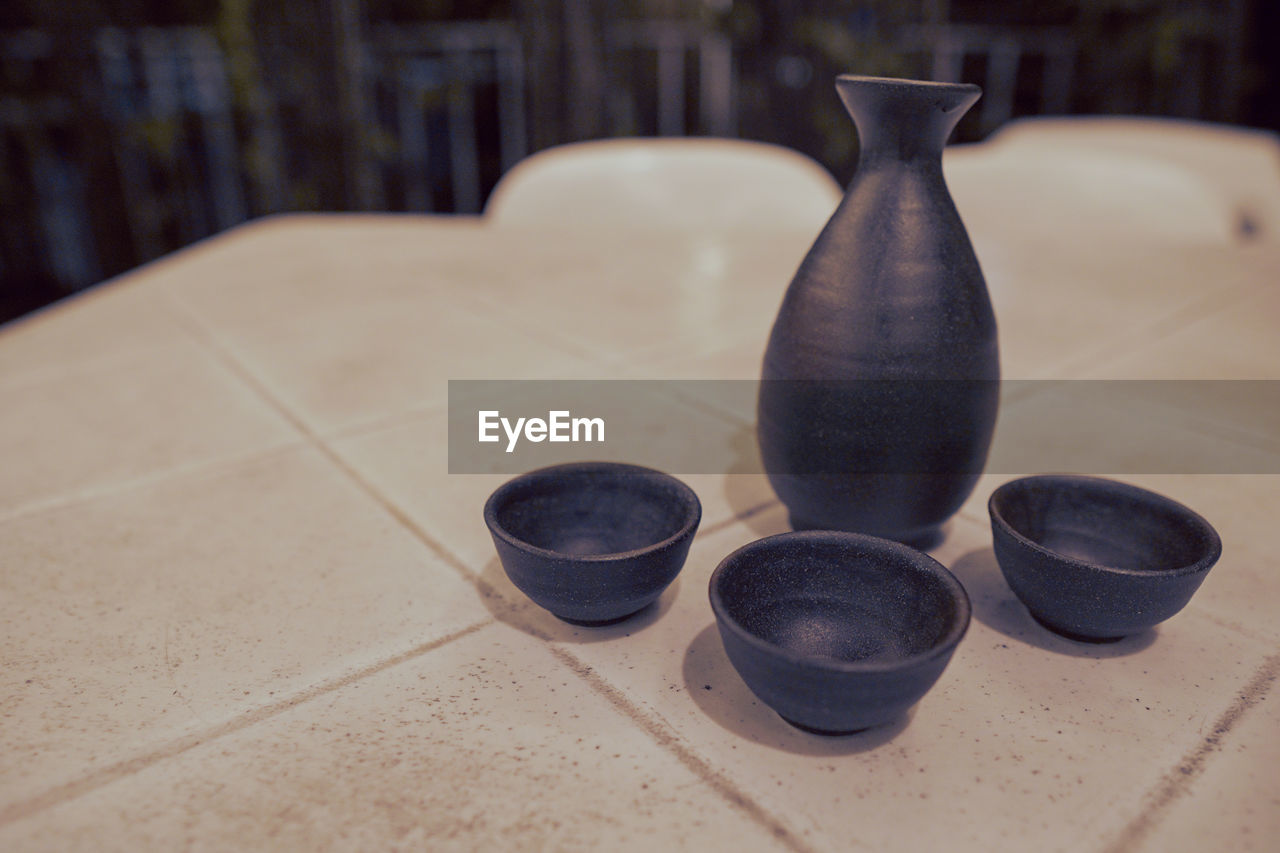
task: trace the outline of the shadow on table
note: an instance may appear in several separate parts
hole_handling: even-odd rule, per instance
[[[783,751],[804,755],[829,756],[856,754],[880,747],[892,740],[907,727],[911,716],[910,711],[891,724],[848,735],[828,736],[806,733],[790,725],[753,695],[733,668],[725,653],[714,622],[698,633],[686,650],[682,670],[686,688],[701,711],[720,726],[742,738]]]
[[[679,592],[680,578],[676,578],[657,600],[634,615],[616,624],[597,627],[576,626],[561,620],[529,599],[508,578],[496,556],[488,562],[479,576],[477,585],[483,604],[497,620],[542,640],[578,644],[605,641],[633,635],[653,624],[669,610]]]
[[[1157,628],[1149,629],[1114,642],[1097,644],[1072,640],[1059,636],[1037,623],[1007,585],[991,547],[965,553],[949,568],[966,589],[971,601],[974,619],[1014,640],[1055,653],[1085,658],[1102,659],[1127,656],[1148,648],[1156,640]]]
[[[747,526],[757,538],[790,530],[786,513],[763,472],[754,427],[742,426],[733,433],[730,440],[735,458],[733,465],[723,478],[724,495],[735,520]]]
[[[724,495],[733,515],[733,523],[741,523],[757,538],[792,530],[785,508],[765,482],[762,488],[761,482],[765,475],[732,473],[724,477]]]

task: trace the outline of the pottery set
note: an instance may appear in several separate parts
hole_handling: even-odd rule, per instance
[[[941,675],[970,624],[971,604],[963,586],[946,568],[921,551],[893,540],[845,531],[805,530],[757,539],[722,559],[709,580],[709,599],[728,659],[752,692],[790,724],[816,734],[845,734],[892,722],[924,696]],[[1115,640],[1156,625],[1182,610],[1221,554],[1220,538],[1208,522],[1178,502],[1130,485],[1096,477],[1045,475],[1012,480],[994,491],[989,503],[996,557],[1011,589],[1041,625],[1071,639],[1094,642]],[[687,485],[662,472],[622,463],[571,463],[532,471],[503,484],[487,500],[483,513],[507,577],[532,600],[566,622],[592,627],[616,623],[651,605],[680,573],[702,513],[697,496]]]
[[[811,733],[846,733],[892,722],[936,683],[968,628],[972,608],[961,582],[922,550],[970,495],[984,466],[998,410],[999,367],[995,318],[976,257],[941,175],[941,149],[960,118],[980,95],[979,87],[843,75],[836,86],[856,125],[862,150],[850,189],[796,272],[785,295],[766,348],[758,404],[758,440],[768,479],[789,511],[794,532],[756,540],[725,557],[709,578],[710,602],[728,658],[751,691],[788,722]],[[1108,641],[1146,629],[1181,611],[1222,552],[1219,537],[1207,521],[1179,503],[1133,486],[1099,478],[1059,475],[1020,478],[998,488],[988,501],[997,561],[1012,591],[1044,627],[1075,640]],[[515,586],[555,616],[576,625],[601,625],[624,619],[655,601],[680,572],[702,515],[698,498],[688,486],[660,471],[615,463],[578,463],[532,471],[498,488],[483,511],[502,565]]]

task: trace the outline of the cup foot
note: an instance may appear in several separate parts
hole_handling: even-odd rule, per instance
[[[1124,639],[1124,635],[1109,637],[1097,637],[1080,634],[1049,624],[1034,614],[1031,614],[1037,623],[1046,629],[1059,636],[1078,642],[1100,645],[1114,643]]]
[[[634,616],[638,611],[619,616],[601,620],[589,620],[573,618],[559,614],[552,614],[562,621],[569,624],[580,627],[604,627],[620,623]]]
[[[829,730],[817,728],[800,723],[792,719],[779,715],[784,721],[795,728],[810,734],[835,737],[836,736],[845,736],[859,733],[865,731],[871,727],[866,727],[843,730]]]
[[[933,525],[904,531],[883,531],[860,529],[846,531],[864,534],[897,541],[919,550],[927,550],[940,544],[944,537],[942,525]],[[820,522],[812,522],[790,514],[789,521],[791,527],[794,531],[836,529]]]

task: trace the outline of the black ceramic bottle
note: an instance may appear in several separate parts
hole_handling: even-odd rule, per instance
[[[977,86],[841,75],[835,87],[857,126],[860,160],[846,195],[800,266],[785,295],[766,350],[758,409],[758,434],[764,465],[776,492],[789,509],[793,528],[845,529],[920,544],[939,538],[941,527],[970,494],[985,463],[998,407],[999,366],[995,318],[977,258],[942,176],[941,152],[956,123],[982,94]]]

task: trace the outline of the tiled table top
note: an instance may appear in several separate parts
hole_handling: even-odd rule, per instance
[[[896,726],[829,739],[794,731],[752,697],[725,659],[705,595],[709,573],[723,556],[748,540],[786,529],[785,513],[760,475],[689,475],[706,515],[683,573],[652,610],[609,629],[572,628],[528,603],[502,574],[480,514],[484,499],[503,477],[446,473],[447,380],[465,378],[753,378],[780,295],[812,234],[567,233],[498,227],[471,218],[281,217],[242,227],[0,331],[0,849],[352,849],[1133,850],[1273,849],[1280,830],[1280,724],[1274,682],[1280,670],[1280,561],[1270,539],[1280,492],[1278,475],[1143,475],[1129,478],[1194,506],[1222,531],[1225,554],[1188,609],[1154,631],[1107,646],[1079,645],[1044,632],[1014,599],[995,567],[983,505],[1003,476],[988,475],[932,553],[965,583],[975,606],[971,629],[936,688]],[[1020,378],[1280,378],[1280,249],[1275,244],[1074,246],[1068,232],[1038,242],[974,233],[1000,322],[1005,375]],[[1275,453],[1274,436],[1221,437]]]

